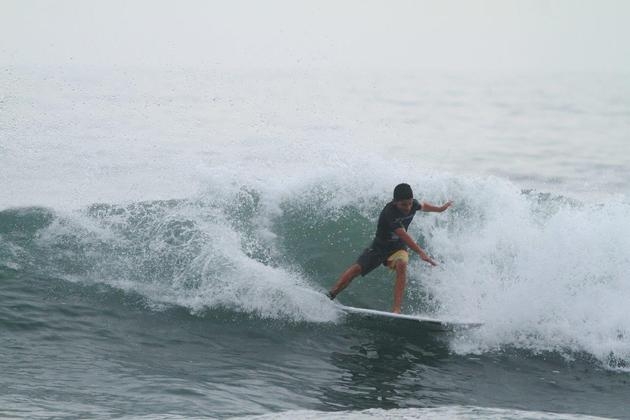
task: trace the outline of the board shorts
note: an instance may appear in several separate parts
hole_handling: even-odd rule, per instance
[[[396,261],[401,260],[408,263],[409,259],[409,255],[406,249],[395,249],[385,250],[372,247],[364,249],[363,253],[358,258],[356,262],[361,268],[361,275],[364,276],[375,269],[381,264],[388,267],[392,270],[395,270]]]

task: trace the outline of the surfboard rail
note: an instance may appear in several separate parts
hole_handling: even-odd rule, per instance
[[[406,314],[398,314],[391,312],[382,311],[365,308],[360,308],[338,304],[340,309],[347,314],[354,314],[369,317],[375,317],[408,322],[417,323],[423,326],[427,326],[437,330],[446,331],[461,329],[477,328],[482,326],[483,322],[445,319],[441,319],[426,315]]]

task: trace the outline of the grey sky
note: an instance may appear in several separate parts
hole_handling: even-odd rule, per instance
[[[630,71],[630,1],[612,0],[516,1],[512,0],[458,1],[273,1],[92,1],[60,0],[54,1],[0,0],[0,65],[53,64],[121,65],[230,67],[381,68],[479,69],[528,69]]]

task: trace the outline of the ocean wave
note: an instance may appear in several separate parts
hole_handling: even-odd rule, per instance
[[[342,269],[351,263],[372,237],[380,208],[386,203],[395,180],[385,177],[377,181],[368,176],[370,168],[357,168],[341,178],[336,171],[325,171],[300,182],[277,183],[248,177],[237,183],[211,183],[198,196],[187,199],[138,202],[126,205],[96,204],[74,211],[39,208],[6,209],[0,212],[0,264],[12,270],[42,273],[77,282],[100,283],[139,293],[158,306],[163,303],[183,306],[193,313],[216,309],[227,309],[265,318],[320,322],[338,321],[338,310],[320,293],[330,287]],[[435,316],[482,320],[485,327],[456,337],[451,344],[454,352],[477,353],[515,347],[535,351],[558,351],[568,356],[585,351],[610,368],[624,369],[630,361],[630,319],[625,308],[630,292],[627,276],[630,266],[630,206],[622,196],[602,203],[591,203],[534,191],[522,191],[506,180],[490,177],[473,178],[427,173],[422,178],[404,179],[413,184],[419,198],[434,202],[453,198],[455,206],[444,214],[418,214],[409,231],[442,264],[434,270],[412,258],[405,310],[411,312],[433,312]],[[347,303],[385,308],[391,304],[391,278],[385,270],[376,270],[372,280],[359,280],[340,299]],[[402,167],[393,172],[397,178],[409,168]]]

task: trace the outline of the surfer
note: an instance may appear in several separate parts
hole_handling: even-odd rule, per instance
[[[395,187],[392,201],[387,204],[381,212],[378,221],[376,234],[371,246],[365,249],[354,264],[344,271],[332,289],[326,295],[332,300],[349,285],[351,281],[359,275],[364,276],[382,264],[396,272],[396,281],[394,291],[394,303],[392,312],[400,313],[406,280],[406,271],[409,259],[407,247],[419,254],[420,258],[433,266],[438,265],[406,232],[417,210],[428,212],[443,212],[453,204],[451,200],[440,206],[436,206],[427,202],[419,203],[413,196],[412,188],[407,183],[401,183]]]

